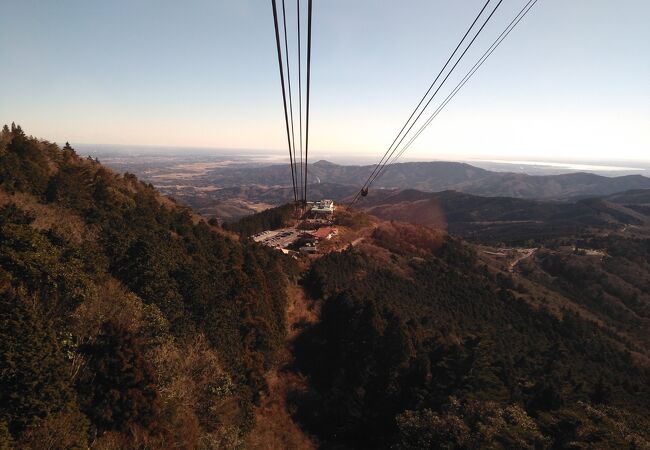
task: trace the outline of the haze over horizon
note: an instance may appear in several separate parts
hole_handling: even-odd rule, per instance
[[[260,0],[179,3],[144,1],[133,4],[122,1],[104,3],[73,0],[45,4],[29,1],[8,1],[8,13],[0,17],[0,58],[4,62],[0,80],[6,87],[0,107],[0,123],[17,122],[35,136],[47,136],[59,142],[106,144],[268,149],[272,152],[286,151],[270,4]],[[603,0],[562,2],[541,1],[405,156],[405,160],[424,159],[488,159],[600,161],[650,161],[650,57],[650,30],[645,26],[650,4],[637,0],[616,3]],[[465,3],[410,0],[405,4],[334,0],[315,4],[311,153],[313,161],[354,155],[380,157],[483,2],[474,0]],[[458,72],[459,79],[524,3],[520,0],[505,0],[498,14]],[[448,91],[456,84],[450,79]]]
[[[237,165],[283,165],[287,163],[286,151],[263,149],[230,149],[203,147],[151,146],[96,144],[77,144],[76,149],[80,155],[93,157],[108,165],[117,164],[116,169],[120,171],[124,164],[169,164],[173,166],[181,167],[186,164],[211,164],[222,161]],[[469,164],[476,167],[496,172],[512,172],[533,175],[554,175],[581,172],[592,173],[607,176],[643,175],[647,177],[650,172],[650,162],[612,159],[582,161],[569,157],[549,159],[545,158],[524,160],[518,159],[481,158],[455,157],[443,158],[432,156],[416,156],[401,157],[396,163],[456,162]],[[316,159],[311,160],[310,164],[323,162],[346,166],[375,166],[377,162],[374,155],[349,155],[338,153],[319,152]]]

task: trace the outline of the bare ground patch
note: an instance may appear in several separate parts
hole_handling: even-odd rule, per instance
[[[286,346],[282,353],[279,368],[269,373],[266,378],[269,388],[269,392],[263,396],[260,405],[255,412],[255,424],[247,439],[246,448],[253,449],[275,450],[286,449],[308,450],[317,449],[315,442],[306,434],[302,430],[292,417],[287,402],[287,395],[291,392],[298,392],[307,390],[307,380],[301,375],[291,369],[293,361],[291,350],[292,342],[304,327],[312,325],[318,321],[319,315],[318,306],[305,297],[304,292],[299,286],[291,286],[288,293],[287,324],[288,332]]]

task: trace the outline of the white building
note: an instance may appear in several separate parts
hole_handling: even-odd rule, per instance
[[[314,203],[311,209],[311,213],[322,215],[330,215],[334,213],[335,207],[333,200],[323,199],[325,200],[318,201]]]

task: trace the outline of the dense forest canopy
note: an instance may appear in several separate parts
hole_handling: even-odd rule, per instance
[[[459,240],[410,225],[392,223],[376,228],[372,245],[325,256],[313,264],[303,281],[310,295],[324,301],[321,322],[301,336],[296,345],[297,361],[314,386],[310,392],[294,397],[298,417],[306,427],[334,448],[588,448],[646,448],[650,443],[650,372],[632,358],[624,340],[612,335],[598,325],[567,310],[560,318],[543,308],[532,308],[518,297],[512,278],[493,273],[480,263],[471,247]]]
[[[286,226],[294,221],[294,208],[292,204],[287,204],[281,206],[268,209],[259,213],[247,216],[234,223],[227,223],[223,224],[224,229],[239,233],[244,236],[250,236],[263,231],[278,229]]]
[[[160,197],[151,186],[141,183],[132,175],[119,176],[90,158],[80,158],[68,144],[63,147],[27,136],[18,125],[4,126],[0,139],[0,398],[1,438],[25,449],[49,439],[57,448],[86,447],[90,441],[97,447],[171,446],[217,448],[236,446],[251,425],[251,409],[265,387],[264,373],[275,364],[277,350],[285,334],[286,283],[295,276],[291,263],[267,249],[242,243],[215,227],[193,217],[190,211]]]

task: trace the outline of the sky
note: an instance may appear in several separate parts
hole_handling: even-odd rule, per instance
[[[0,123],[19,122],[29,134],[60,143],[145,145],[286,150],[286,137],[270,0],[0,0]],[[489,159],[602,161],[650,161],[650,11],[649,0],[540,0],[533,10],[406,153],[405,159]],[[314,0],[310,158],[331,159],[344,155],[380,156],[385,151],[481,7],[485,0]],[[522,0],[504,0],[497,13],[440,94],[441,101],[526,2]],[[289,24],[295,24],[295,0],[286,0]]]

